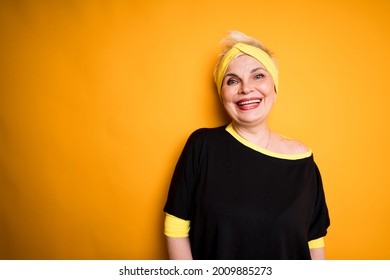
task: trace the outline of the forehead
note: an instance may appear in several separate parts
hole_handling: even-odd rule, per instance
[[[251,70],[258,67],[261,67],[265,69],[264,65],[255,58],[251,56],[241,53],[239,53],[232,59],[227,69],[227,72],[233,71],[240,71]]]

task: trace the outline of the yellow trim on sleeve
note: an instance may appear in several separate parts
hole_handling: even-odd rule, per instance
[[[312,249],[320,248],[325,247],[324,238],[322,237],[320,238],[309,241],[309,248]]]
[[[233,125],[230,123],[226,128],[225,130],[231,134],[237,140],[244,145],[254,150],[266,155],[277,158],[291,160],[295,160],[307,158],[311,156],[312,155],[312,151],[310,148],[307,152],[299,154],[284,154],[273,152],[258,146],[250,142],[242,137],[233,129]]]
[[[190,225],[190,221],[189,220],[185,220],[172,215],[166,213],[165,217],[164,228],[164,233],[166,236],[178,238],[188,237],[189,235]]]

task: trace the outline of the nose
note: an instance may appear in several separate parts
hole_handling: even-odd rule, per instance
[[[240,94],[242,94],[246,95],[254,91],[254,89],[253,85],[249,82],[243,82],[241,83]]]

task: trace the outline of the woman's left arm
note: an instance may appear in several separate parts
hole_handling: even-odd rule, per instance
[[[310,249],[310,252],[312,260],[323,260],[327,259],[325,257],[325,248],[323,247],[319,247],[321,248],[316,248]]]

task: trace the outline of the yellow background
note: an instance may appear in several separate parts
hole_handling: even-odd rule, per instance
[[[389,220],[390,97],[389,85],[390,2],[386,0],[270,1],[149,0],[115,1],[24,1],[2,0],[0,6],[0,259],[162,259],[167,257],[163,237],[163,206],[174,166],[188,135],[197,128],[221,125],[228,121],[220,105],[212,80],[212,69],[219,50],[218,43],[228,30],[239,30],[259,39],[274,52],[280,67],[280,93],[270,119],[271,126],[275,131],[300,140],[312,148],[321,170],[331,216],[331,224],[326,241],[328,259],[390,259]]]

